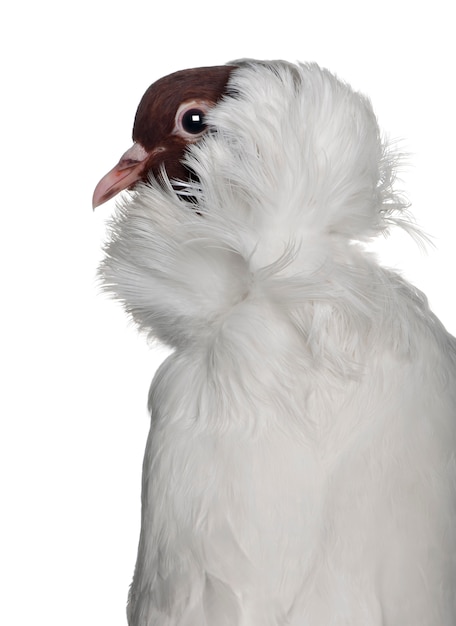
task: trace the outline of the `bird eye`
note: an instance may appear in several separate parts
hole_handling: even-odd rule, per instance
[[[192,108],[183,114],[181,122],[183,130],[188,133],[196,135],[204,131],[206,127],[205,120],[205,116],[204,112],[196,108]]]
[[[174,133],[179,135],[190,141],[194,141],[207,130],[206,116],[211,104],[203,100],[196,100],[187,101],[181,104],[176,114]]]

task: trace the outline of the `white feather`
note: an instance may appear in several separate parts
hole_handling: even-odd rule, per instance
[[[101,271],[105,288],[121,301],[141,329],[175,349],[157,373],[150,390],[151,428],[144,461],[142,526],[137,565],[129,599],[130,626],[450,626],[456,625],[456,343],[430,311],[425,296],[392,272],[382,268],[359,244],[397,224],[409,227],[405,203],[392,189],[398,157],[382,142],[370,102],[319,66],[245,61],[231,74],[228,94],[210,113],[211,133],[190,148],[186,160],[199,179],[178,191],[153,181],[141,187],[118,209]],[[185,195],[196,197],[198,213],[188,207]]]

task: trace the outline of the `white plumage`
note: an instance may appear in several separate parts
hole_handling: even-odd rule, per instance
[[[361,244],[395,225],[413,229],[393,188],[397,156],[382,141],[369,101],[317,65],[243,61],[233,63],[219,98],[206,104],[204,131],[188,141],[181,159],[190,176],[180,184],[167,180],[168,164],[139,184],[118,207],[101,272],[105,288],[120,300],[141,329],[175,349],[154,377],[150,392],[151,428],[144,460],[141,538],[128,609],[130,626],[456,626],[456,343],[430,311],[425,296],[392,271],[382,268]],[[168,154],[165,139],[154,153]]]

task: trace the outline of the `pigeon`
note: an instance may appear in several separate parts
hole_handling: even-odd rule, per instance
[[[155,82],[144,94],[135,116],[132,146],[94,189],[94,207],[122,192],[111,221],[99,273],[103,289],[118,301],[148,340],[164,343],[172,352],[156,372],[149,391],[150,429],[143,465],[141,533],[127,610],[129,626],[455,626],[456,614],[456,341],[431,311],[426,296],[395,271],[382,266],[367,244],[397,227],[420,237],[405,197],[395,189],[395,181],[404,156],[381,134],[370,100],[318,64],[242,59],[221,66],[181,70]]]

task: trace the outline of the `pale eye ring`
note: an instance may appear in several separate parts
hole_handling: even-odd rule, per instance
[[[174,133],[182,136],[187,139],[192,140],[196,139],[207,130],[206,115],[210,107],[206,102],[197,100],[184,103],[180,106],[176,114]]]

